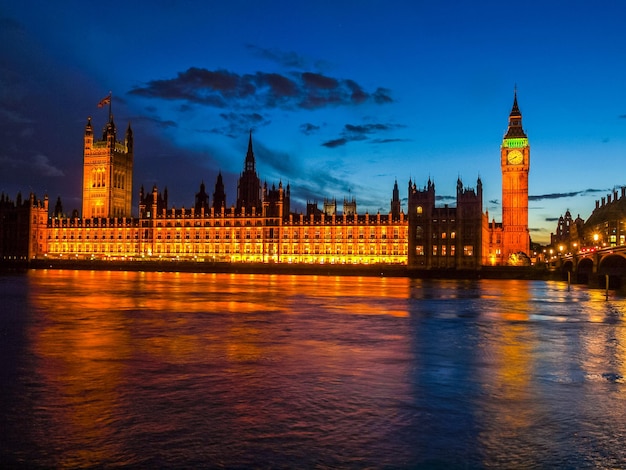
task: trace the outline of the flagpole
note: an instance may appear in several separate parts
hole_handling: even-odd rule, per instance
[[[112,91],[110,91],[109,94],[109,122],[112,122]]]

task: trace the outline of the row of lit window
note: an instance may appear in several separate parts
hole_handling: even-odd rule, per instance
[[[236,230],[226,231],[223,229],[219,231],[193,231],[193,237],[199,240],[204,232],[204,239],[216,238],[217,239],[223,237],[227,239],[232,238],[258,239],[262,238],[262,231],[257,231],[253,233],[247,230],[245,232]],[[307,240],[312,234],[305,232],[302,234],[297,231],[283,231],[283,239],[298,239],[302,236]],[[109,232],[92,233],[86,228],[85,239],[92,237],[96,239],[100,238],[105,239],[108,233],[110,239],[114,239],[116,234]],[[354,234],[351,231],[346,234],[340,232],[335,234],[327,233],[324,234],[324,239],[329,240],[335,239],[341,240],[345,234],[347,239],[353,239]],[[127,238],[125,239],[138,238],[138,233],[134,230],[130,232],[124,231],[120,228],[117,232],[117,239]],[[167,230],[164,236],[168,239],[172,238],[172,232],[178,240],[182,237],[180,230],[173,231]],[[373,230],[369,234],[369,239],[387,239],[387,233],[376,234]],[[393,234],[393,239],[399,239],[404,236],[404,231],[401,235],[396,229]],[[63,233],[62,239],[68,239],[67,234],[62,232],[54,232],[54,239],[59,239],[59,233]],[[189,240],[192,237],[192,232],[186,230],[184,237]],[[358,239],[362,240],[366,240],[365,234],[361,231],[358,235]],[[157,229],[157,239],[163,238],[162,231]],[[83,233],[79,231],[75,238],[81,239],[83,238]],[[314,239],[321,239],[320,232],[315,232]],[[69,232],[69,239],[74,239],[75,237],[75,232]],[[149,238],[150,232],[148,232],[144,238]],[[48,238],[52,239],[53,235],[49,234]],[[274,238],[271,233],[269,238]]]
[[[456,247],[453,245],[449,246],[443,245],[432,245],[432,256],[443,256],[441,257],[449,256],[454,257],[456,254]],[[473,256],[474,250],[472,245],[465,245],[463,248],[463,256]],[[415,249],[415,254],[419,256],[424,256],[426,253],[423,245],[417,245]]]
[[[448,238],[452,239],[456,239],[456,232],[452,231],[453,232],[441,232],[439,235],[436,231],[432,233],[432,238],[435,239],[439,238],[444,240]],[[416,239],[422,239],[424,236],[424,230],[421,226],[417,226],[419,227],[416,227],[415,236]]]
[[[322,254],[330,255],[333,254],[340,255],[345,254],[350,255],[354,254],[375,256],[392,254],[396,256],[405,254],[403,247],[394,246],[388,253],[387,247],[384,246],[380,248],[380,253],[373,247],[370,248],[369,253],[362,247],[354,251],[352,246],[348,246],[345,251],[338,247],[333,250],[327,246],[323,249],[317,245],[312,249],[304,246],[302,250],[297,246],[290,247],[284,246],[282,250],[283,254],[287,255],[291,254],[296,255],[302,254],[306,255],[313,254],[317,255]],[[155,253],[167,253],[174,252],[179,253],[183,252],[190,253],[233,253],[248,254],[255,253],[260,254],[263,250],[263,245],[242,245],[206,246],[207,250],[199,249],[203,246],[193,245],[176,245],[172,246],[167,245],[157,245],[153,248]],[[107,253],[112,252],[132,254],[138,254],[139,248],[138,244],[130,245],[116,244],[91,245],[87,244],[83,246],[79,245],[53,244],[48,251],[52,253]]]

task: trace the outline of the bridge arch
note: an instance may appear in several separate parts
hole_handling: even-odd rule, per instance
[[[608,254],[602,257],[599,263],[597,273],[599,277],[599,284],[603,286],[606,281],[606,275],[609,275],[609,288],[614,289],[622,289],[626,284],[626,256],[621,252],[619,253],[614,253]]]
[[[594,264],[592,259],[588,257],[584,257],[578,261],[576,268],[576,277],[578,283],[587,284],[593,279],[594,271]]]

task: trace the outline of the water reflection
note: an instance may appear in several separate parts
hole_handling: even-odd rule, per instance
[[[287,450],[303,445],[330,447],[339,442],[351,442],[365,450],[369,444],[383,439],[394,418],[387,406],[377,406],[377,401],[403,393],[402,378],[406,373],[408,340],[383,322],[371,330],[362,315],[406,315],[405,280],[335,278],[144,273],[50,271],[29,276],[33,322],[28,325],[27,338],[33,355],[32,372],[43,391],[33,418],[36,430],[55,429],[54,435],[35,435],[32,442],[39,445],[43,463],[65,466],[123,462],[141,465],[186,461],[191,457],[212,461],[218,457],[242,459],[243,464],[271,459],[272,442],[290,441]],[[351,456],[335,457],[338,464]],[[339,315],[331,322],[328,315]]]
[[[12,331],[13,342],[3,343],[0,352],[17,365],[6,373],[11,379],[2,408],[2,426],[9,436],[0,456],[6,462],[58,467],[124,465],[147,467],[178,466],[252,467],[410,467],[418,465],[455,467],[584,466],[619,462],[625,455],[619,440],[626,434],[624,399],[624,300],[605,301],[603,292],[575,288],[569,291],[563,283],[515,281],[431,281],[396,278],[64,271],[33,271],[23,278],[0,278],[0,297],[8,299],[13,313],[3,318],[3,331]]]

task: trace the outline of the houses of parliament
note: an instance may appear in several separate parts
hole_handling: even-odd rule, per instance
[[[525,264],[531,251],[528,224],[528,176],[530,164],[530,150],[515,92],[507,130],[501,143],[502,197],[502,222],[489,221],[489,215],[483,211],[483,188],[479,177],[475,187],[465,187],[459,177],[457,181],[456,205],[435,206],[435,183],[430,180],[422,188],[409,178],[407,189],[407,207],[403,209],[397,180],[392,187],[389,213],[358,213],[356,198],[344,199],[341,209],[335,199],[324,199],[322,207],[308,202],[305,213],[291,212],[291,185],[262,185],[256,167],[252,134],[249,139],[242,172],[238,180],[236,203],[228,207],[221,172],[210,195],[203,182],[188,209],[168,206],[168,192],[155,187],[138,190],[138,216],[132,215],[134,140],[130,124],[126,129],[123,140],[118,140],[118,132],[111,113],[99,140],[89,117],[84,131],[82,213],[67,217],[59,209],[50,207],[47,196],[41,201],[32,194],[24,201],[19,195],[14,202],[3,194],[0,200],[0,260],[62,259],[181,260],[202,262],[382,265],[403,265],[417,269],[439,269],[476,270],[485,265]]]

